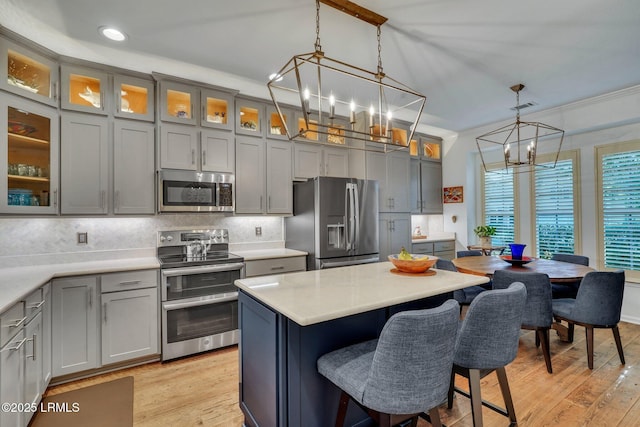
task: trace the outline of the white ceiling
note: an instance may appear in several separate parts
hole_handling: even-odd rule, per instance
[[[361,0],[355,2],[388,18],[382,29],[382,58],[385,74],[428,96],[421,123],[439,128],[458,131],[514,117],[515,96],[509,87],[519,82],[526,85],[520,96],[520,103],[531,102],[538,104],[522,112],[534,112],[640,84],[640,0]],[[193,65],[238,76],[247,82],[266,87],[269,74],[279,70],[293,55],[312,51],[315,40],[315,1],[308,0],[3,0],[0,9],[0,21],[2,25],[58,52],[86,59],[108,58],[109,64],[123,66],[126,58],[139,58],[136,68],[141,71],[175,72],[187,78]],[[323,49],[328,56],[374,71],[377,64],[376,28],[322,4],[320,10],[320,35]],[[103,25],[116,25],[128,34],[129,40],[116,48],[131,51],[135,55],[113,55],[114,43],[100,39],[96,28]],[[158,57],[167,59],[173,66],[159,69]]]

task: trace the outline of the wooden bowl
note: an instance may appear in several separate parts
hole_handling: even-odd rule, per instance
[[[430,268],[434,266],[438,259],[438,257],[419,254],[411,254],[412,260],[404,260],[398,259],[398,254],[393,254],[388,256],[389,261],[393,263],[396,268],[400,271],[410,273],[424,273]]]

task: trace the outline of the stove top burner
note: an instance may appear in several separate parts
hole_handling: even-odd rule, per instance
[[[171,268],[197,266],[231,263],[239,263],[244,262],[243,258],[229,252],[229,235],[227,229],[218,229],[211,228],[202,230],[175,230],[158,232],[158,243],[157,254],[162,269]]]

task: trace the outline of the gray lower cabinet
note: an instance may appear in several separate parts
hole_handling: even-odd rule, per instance
[[[157,270],[146,270],[134,272],[118,273],[101,276],[101,293],[102,312],[101,333],[102,351],[101,364],[105,365],[159,353],[159,319],[158,310],[159,304]]]
[[[1,411],[0,416],[0,426],[22,427],[27,426],[46,388],[48,381],[45,377],[45,371],[49,365],[44,359],[50,356],[45,350],[47,331],[50,331],[50,323],[46,316],[45,308],[49,294],[47,285],[38,289],[0,315],[0,323],[2,339],[0,345],[0,400],[4,403],[22,405],[11,411]]]
[[[398,254],[403,246],[406,250],[411,247],[411,219],[409,213],[401,214],[379,213],[379,257],[381,261],[386,261],[389,254]]]
[[[140,270],[108,274],[55,279],[53,283],[52,350],[53,376],[57,377],[97,368],[114,363],[151,355],[159,354],[158,270]]]
[[[306,271],[306,256],[297,256],[295,257],[269,258],[270,259],[248,260],[245,261],[245,273],[246,277],[253,277],[274,274],[279,274],[300,271]]]
[[[57,279],[52,282],[52,376],[57,377],[99,367],[99,359],[98,348],[99,340],[98,317],[99,313],[98,276],[83,276]]]
[[[449,241],[424,242],[416,243],[412,243],[412,253],[417,254],[422,254],[431,255],[448,260],[455,258],[455,243],[454,239]]]

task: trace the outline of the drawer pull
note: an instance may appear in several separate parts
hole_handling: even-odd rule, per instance
[[[11,328],[16,328],[22,325],[27,318],[26,316],[19,320],[16,320],[14,324],[8,326]]]
[[[45,302],[45,300],[43,300],[38,303],[34,304],[29,307],[31,309],[38,309],[42,307],[42,306]]]
[[[130,281],[126,281],[120,282],[120,285],[128,286],[129,285],[135,285],[141,283],[141,280],[132,280]]]
[[[271,270],[282,270],[286,267],[282,266],[274,266],[276,267],[271,267]]]
[[[15,351],[19,350],[25,343],[27,340],[27,338],[24,338],[13,347],[9,347],[8,350]]]

